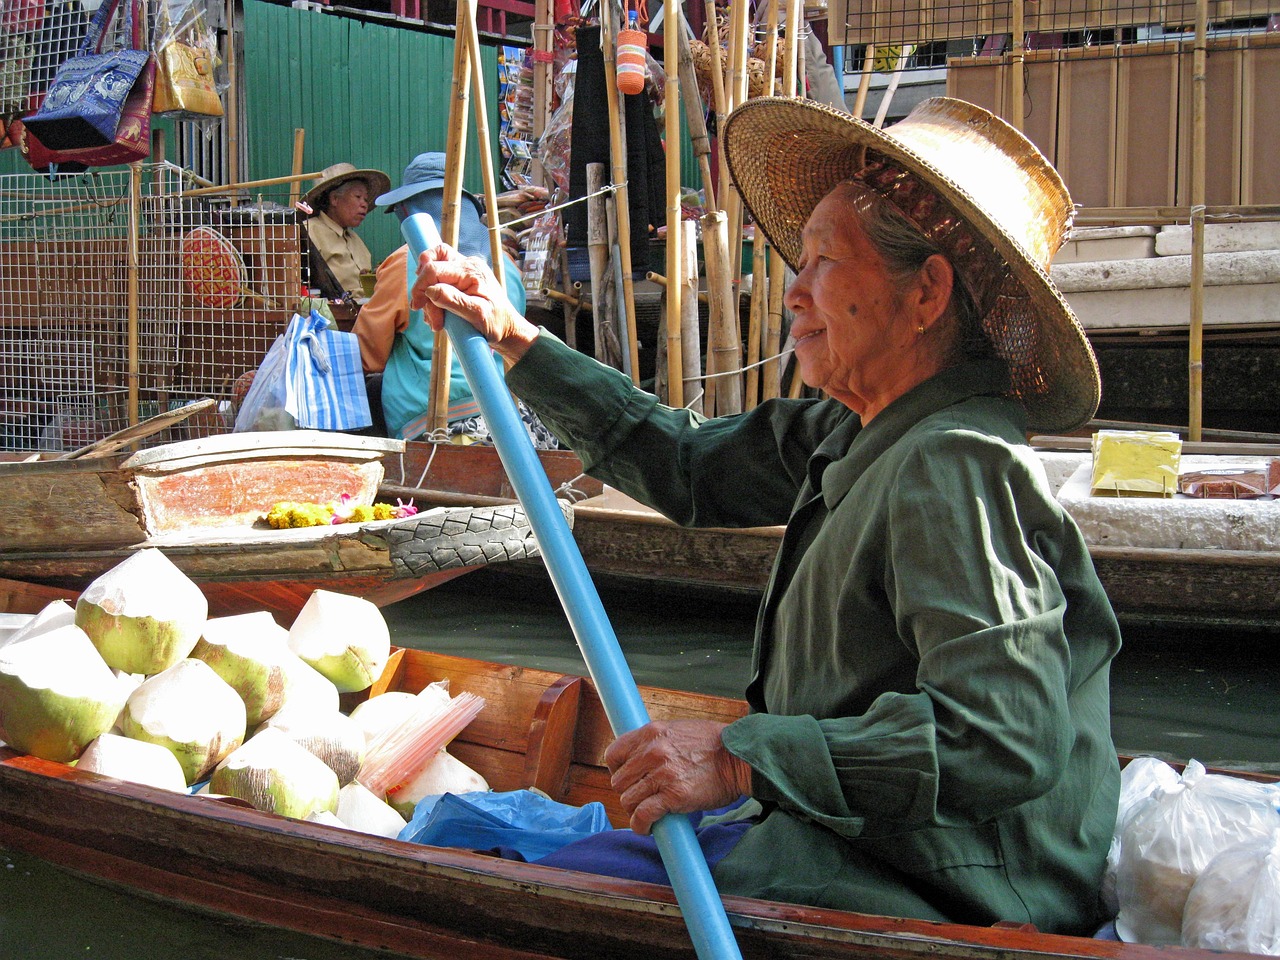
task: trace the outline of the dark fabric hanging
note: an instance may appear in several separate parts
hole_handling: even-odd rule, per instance
[[[641,275],[648,270],[649,230],[665,224],[665,156],[648,90],[641,94],[624,96],[629,200],[632,272]],[[579,27],[577,34],[577,62],[571,135],[569,189],[571,200],[587,196],[587,165],[600,162],[611,172],[609,121],[604,59],[600,46],[600,27]],[[578,203],[566,208],[564,216],[568,245],[585,246],[587,242],[587,205]]]

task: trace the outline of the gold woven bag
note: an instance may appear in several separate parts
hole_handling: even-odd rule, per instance
[[[173,38],[157,52],[158,65],[153,106],[153,113],[173,116],[177,119],[191,119],[223,116],[224,110],[214,82],[212,58],[208,51]]]

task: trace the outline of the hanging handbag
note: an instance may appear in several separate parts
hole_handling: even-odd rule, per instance
[[[177,120],[196,120],[206,117],[221,117],[225,112],[212,74],[216,63],[213,34],[203,25],[203,19],[197,14],[195,20],[176,26],[170,24],[168,0],[161,0],[161,8],[157,18],[155,33],[156,79],[153,113],[165,115]]]
[[[141,40],[142,26],[138,0],[131,0],[125,20],[125,30],[132,48],[99,53],[106,28],[120,0],[104,0],[95,15],[77,54],[60,66],[38,110],[24,120],[24,126],[46,147],[55,151],[109,146],[115,142],[136,91],[146,85],[146,110],[149,115],[154,81],[154,62]]]

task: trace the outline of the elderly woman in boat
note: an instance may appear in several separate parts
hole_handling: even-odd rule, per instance
[[[758,619],[748,716],[733,723],[655,722],[619,737],[605,756],[633,828],[571,846],[545,862],[648,878],[641,841],[662,814],[715,810],[746,796],[728,815],[702,819],[699,835],[721,891],[855,911],[980,924],[1029,922],[1043,931],[1089,933],[1100,920],[1097,895],[1117,809],[1118,768],[1109,725],[1109,665],[1120,646],[1119,628],[1077,528],[1052,497],[1027,431],[1071,431],[1094,415],[1100,392],[1096,361],[1078,323],[1046,272],[1069,229],[1072,205],[1058,174],[1020,133],[979,108],[951,99],[928,100],[886,132],[811,102],[760,98],[737,109],[723,131],[730,172],[758,226],[797,274],[785,296],[799,373],[823,398],[771,400],[740,416],[710,419],[668,407],[510,310],[489,270],[442,247],[424,254],[412,296],[438,330],[447,309],[473,322],[511,364],[507,382],[599,477],[686,525],[787,527]]]

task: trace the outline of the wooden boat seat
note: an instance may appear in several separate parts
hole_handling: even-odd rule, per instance
[[[413,659],[396,649],[377,684],[342,705],[347,709],[360,699],[390,690],[417,691],[436,681],[448,680],[450,694],[469,692],[485,698],[485,706],[475,720],[449,745],[449,752],[468,765],[484,771],[492,789],[499,791],[536,788],[556,800],[579,806],[596,800],[604,805],[615,827],[627,823],[602,757],[614,736],[598,694],[590,679],[511,665],[495,675],[493,664],[416,651]],[[727,723],[746,714],[745,702],[673,692],[655,688],[641,688],[640,693],[652,718],[699,717]],[[511,732],[522,732],[517,740]]]

